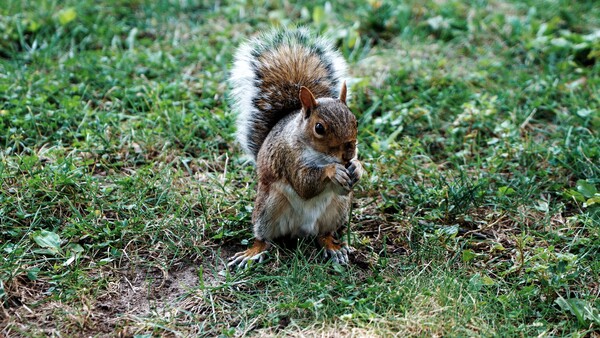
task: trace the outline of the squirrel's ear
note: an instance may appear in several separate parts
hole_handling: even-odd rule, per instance
[[[317,107],[317,103],[316,100],[310,90],[306,87],[302,86],[300,89],[299,96],[302,106],[302,108],[305,114],[305,117],[309,117],[312,110],[316,107]]]
[[[339,98],[342,103],[346,104],[346,100],[347,88],[345,80],[342,84],[342,87],[340,91],[340,95]]]

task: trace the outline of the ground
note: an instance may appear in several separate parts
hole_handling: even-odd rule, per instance
[[[10,1],[0,11],[0,304],[0,335],[9,336],[359,336],[600,336],[600,167],[600,5],[593,1],[530,0],[524,1],[319,1],[306,5],[264,1],[112,1],[95,2]],[[226,271],[226,259],[252,242],[250,218],[256,186],[255,171],[234,140],[235,117],[228,107],[226,80],[236,45],[261,31],[279,25],[304,25],[331,38],[350,64],[349,105],[359,120],[359,153],[368,175],[356,186],[352,216],[340,235],[357,249],[346,268],[326,262],[310,238],[277,242],[265,263],[242,271]]]

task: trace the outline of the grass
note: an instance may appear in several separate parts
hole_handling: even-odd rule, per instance
[[[302,5],[267,1],[227,1],[216,5],[206,1],[121,1],[90,2],[41,0],[28,2],[12,0],[0,10],[0,333],[7,336],[239,336],[243,335],[466,336],[598,336],[600,331],[600,137],[600,6],[593,1],[570,2],[557,0],[501,1],[316,2]],[[233,139],[234,118],[227,105],[226,79],[234,48],[243,40],[272,25],[302,24],[333,36],[352,68],[350,107],[359,119],[360,153],[369,175],[358,185],[348,235],[357,249],[350,266],[342,268],[324,262],[310,240],[279,244],[266,264],[231,274],[223,271],[226,258],[252,240],[250,221],[255,185],[254,169],[246,163]]]

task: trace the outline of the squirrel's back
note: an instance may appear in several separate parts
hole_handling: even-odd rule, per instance
[[[302,86],[307,87],[316,98],[328,97],[337,98],[346,74],[346,62],[330,41],[313,35],[305,28],[274,30],[251,40],[240,46],[235,55],[230,78],[232,108],[237,114],[237,138],[244,151],[255,159],[264,140],[274,125],[286,115],[301,108],[299,91]]]

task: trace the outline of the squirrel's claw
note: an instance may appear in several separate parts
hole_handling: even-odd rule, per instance
[[[337,240],[331,235],[326,235],[318,238],[319,242],[323,248],[323,252],[324,258],[330,258],[335,264],[345,265],[349,263],[349,258],[348,254],[354,251],[354,249],[345,243],[341,243]]]
[[[352,180],[351,176],[349,172],[344,166],[337,164],[336,165],[335,170],[335,174],[333,178],[334,182],[342,189],[342,193],[344,194],[348,194],[351,190],[352,186]]]
[[[351,183],[352,186],[357,183],[360,179],[364,172],[362,165],[359,160],[355,158],[351,160],[347,166],[347,170],[350,175]]]
[[[252,256],[248,256],[247,251],[239,252],[231,258],[231,261],[227,265],[228,269],[234,266],[238,269],[242,269],[248,266],[250,262],[254,261],[258,261],[258,263],[262,263],[264,260],[265,254],[268,252],[266,251],[261,252]]]
[[[258,261],[258,263],[262,263],[269,248],[270,244],[267,242],[256,239],[252,247],[244,251],[239,252],[230,258],[227,268],[232,268],[230,267],[236,266],[237,269],[241,269],[247,267],[249,262]]]
[[[324,251],[324,255],[325,259],[330,257],[333,262],[334,263],[342,265],[347,265],[349,262],[349,258],[348,254],[354,251],[354,249],[353,248],[346,245],[345,245],[338,250],[332,249],[325,249]]]

